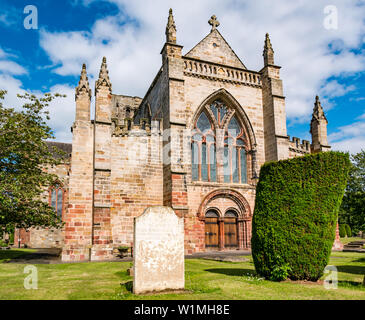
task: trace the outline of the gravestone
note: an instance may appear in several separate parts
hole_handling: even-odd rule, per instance
[[[179,218],[171,208],[160,206],[154,206],[146,209],[142,215],[134,219],[134,239],[133,270],[134,275],[133,284],[133,292],[137,294],[167,290],[177,290],[184,289],[184,223],[183,218]]]

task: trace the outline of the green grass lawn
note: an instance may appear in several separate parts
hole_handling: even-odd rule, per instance
[[[256,276],[252,260],[240,263],[222,262],[198,259],[187,259],[185,263],[186,268],[185,277],[186,289],[190,292],[179,294],[163,294],[157,295],[135,296],[128,289],[133,278],[128,276],[126,272],[131,262],[103,262],[37,265],[38,271],[38,290],[25,290],[22,283],[27,274],[23,274],[25,264],[2,263],[7,256],[4,252],[0,251],[0,299],[157,299],[196,299],[200,300],[209,299],[329,299],[365,299],[365,287],[361,286],[365,272],[365,255],[360,253],[350,253],[336,252],[332,254],[330,264],[337,266],[339,273],[338,289],[326,290],[322,284],[314,283],[301,283],[288,281],[279,283],[263,280]],[[12,250],[6,254],[18,255],[24,252],[29,253],[29,250]]]

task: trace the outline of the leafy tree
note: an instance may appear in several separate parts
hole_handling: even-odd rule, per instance
[[[47,122],[50,118],[46,108],[52,100],[62,95],[48,93],[39,98],[27,93],[17,96],[26,101],[19,112],[13,108],[5,108],[1,102],[7,91],[0,91],[0,218],[0,231],[11,231],[14,227],[27,228],[35,226],[44,227],[60,227],[61,224],[54,209],[42,200],[42,194],[48,187],[56,182],[59,177],[46,171],[47,169],[60,163],[65,154],[56,148],[50,148],[44,140],[54,139],[54,135]]]
[[[349,224],[349,225],[355,234],[359,231],[365,231],[365,150],[358,153],[351,156],[352,165],[350,170],[348,182],[342,204],[339,214],[339,219],[341,223]]]

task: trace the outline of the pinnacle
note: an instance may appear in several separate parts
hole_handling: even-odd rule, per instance
[[[319,99],[319,97],[320,96],[316,95],[315,100],[313,111],[313,118],[322,119],[326,119],[323,108]]]
[[[82,66],[82,68],[79,83],[75,90],[75,98],[81,94],[81,93],[85,92],[89,94],[89,97],[91,97],[91,91],[89,85],[86,68],[86,64],[84,63]]]
[[[106,57],[104,56],[102,60],[101,69],[100,67],[99,77],[97,81],[96,80],[95,89],[96,89],[95,91],[96,93],[100,86],[105,86],[109,87],[110,93],[112,86],[109,77],[108,71],[107,68]]]
[[[166,35],[166,42],[172,43],[176,43],[176,27],[173,15],[173,12],[171,8],[170,7],[169,12],[168,20],[165,33]]]
[[[272,49],[271,41],[269,35],[269,33],[266,33],[265,38],[265,49]]]

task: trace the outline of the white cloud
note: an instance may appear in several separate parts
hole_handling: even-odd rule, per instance
[[[345,152],[349,152],[352,154],[358,153],[365,149],[365,136],[360,136],[362,137],[357,137],[343,140],[338,142],[334,142],[332,145],[332,150],[342,151]]]
[[[22,75],[27,73],[27,71],[20,65],[15,62],[7,60],[0,60],[0,72],[1,72],[14,75]]]
[[[336,80],[333,80],[328,82],[321,88],[321,93],[326,96],[329,97],[333,98],[342,96],[348,93],[349,92],[353,91],[357,88],[353,85],[348,86],[341,84]]]
[[[0,72],[0,79],[1,89],[7,91],[7,94],[2,102],[5,107],[13,108],[18,109],[22,106],[22,102],[18,97],[17,99],[17,94],[24,94],[25,92],[22,88],[22,82],[8,74],[1,74]]]
[[[50,117],[49,125],[55,133],[56,141],[65,142],[72,142],[71,126],[74,120],[75,116],[75,89],[67,85],[55,85],[50,90],[51,93],[58,93],[66,95],[66,98],[57,98],[51,102],[48,108]]]
[[[27,70],[22,66],[15,62],[9,59],[15,59],[18,57],[12,53],[9,53],[0,48],[0,74],[17,75],[22,75],[27,74]]]
[[[365,121],[359,121],[349,125],[338,128],[337,132],[330,134],[328,138],[333,150],[348,151],[351,153],[357,153],[364,149],[365,149]]]

